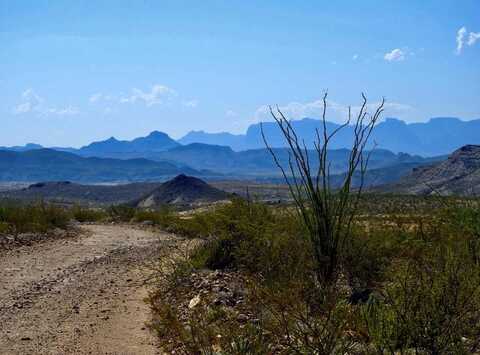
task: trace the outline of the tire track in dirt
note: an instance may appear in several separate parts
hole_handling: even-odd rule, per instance
[[[172,235],[144,230],[127,225],[83,225],[79,236],[72,239],[55,240],[29,246],[21,247],[0,255],[0,354],[159,354],[154,338],[145,326],[150,316],[148,307],[144,301],[149,292],[143,281],[147,278],[149,271],[145,264],[156,259],[169,248],[175,248],[179,240]]]

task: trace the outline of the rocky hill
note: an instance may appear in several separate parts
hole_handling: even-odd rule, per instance
[[[387,187],[385,190],[391,192],[414,194],[432,194],[437,193],[445,195],[455,194],[460,195],[480,195],[480,145],[466,145],[452,153],[445,161],[431,165],[420,167],[413,169],[412,173],[404,177],[396,184]]]
[[[38,200],[67,204],[77,204],[97,206],[106,206],[116,204],[126,203],[145,195],[161,185],[159,182],[122,184],[114,185],[86,185],[75,183],[68,181],[58,181],[56,182],[43,182],[32,184],[25,188],[18,189],[0,192],[0,199],[9,199],[23,201],[40,201]]]
[[[209,203],[228,199],[229,194],[223,191],[211,186],[202,180],[197,178],[181,174],[171,180],[166,182],[140,199],[133,202],[134,205],[145,208],[158,207],[164,205],[190,205],[202,203]]]

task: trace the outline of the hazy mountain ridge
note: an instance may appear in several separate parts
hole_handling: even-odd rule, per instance
[[[28,143],[23,146],[16,146],[6,147],[0,146],[0,150],[16,151],[19,152],[31,150],[40,149],[44,148],[44,147],[38,144],[32,143]]]
[[[208,133],[204,131],[191,131],[177,141],[182,145],[186,145],[194,143],[198,143],[214,145],[228,146],[237,151],[246,150],[247,148],[245,139],[245,135],[239,134],[234,134],[226,132],[214,133]]]
[[[121,141],[112,137],[107,140],[92,143],[79,149],[77,153],[84,156],[103,156],[110,157],[111,153],[131,153],[154,152],[158,152],[168,150],[175,147],[180,146],[180,144],[171,138],[165,133],[157,131],[153,131],[147,137],[139,137],[129,141],[125,140]]]
[[[175,148],[168,151],[156,154],[154,158],[164,161],[170,161],[183,164],[191,167],[197,170],[201,168],[218,172],[223,174],[261,176],[278,176],[280,172],[267,149],[255,149],[236,152],[229,147],[216,146],[198,143],[194,143],[189,145]],[[386,150],[378,149],[372,153],[369,165],[370,169],[375,169],[392,166],[405,163],[414,163],[423,164],[435,161],[442,158],[426,158],[402,153],[396,154]],[[331,170],[332,174],[341,173],[346,170],[350,151],[346,149],[337,149],[335,150],[329,150],[329,159],[331,162]],[[289,154],[288,149],[284,148],[274,148],[274,151],[282,165],[287,168],[288,164]],[[309,149],[309,156],[311,164],[314,169],[318,166],[318,154],[314,151]]]
[[[409,123],[393,118],[388,118],[378,124],[373,132],[371,142],[375,142],[379,147],[397,153],[402,152],[427,156],[432,156],[448,154],[466,144],[480,144],[480,119],[468,121],[463,121],[457,118],[447,117],[437,117],[421,123]],[[264,147],[260,124],[254,124],[249,126],[245,135],[235,135],[228,141],[229,135],[222,134],[222,144],[230,146],[234,150],[256,149]],[[311,148],[315,138],[315,129],[322,129],[320,120],[309,118],[305,118],[301,120],[293,120],[292,125],[298,134]],[[285,142],[275,122],[264,122],[263,128],[269,143],[272,147],[283,147]],[[350,148],[353,135],[353,127],[349,126],[339,132],[335,139],[331,141],[330,149]],[[197,143],[204,143],[209,144],[218,137],[219,133],[191,132],[179,140],[180,142]],[[340,125],[327,121],[327,130],[331,132]]]
[[[445,155],[467,144],[480,144],[480,119],[468,121],[463,121],[457,118],[439,117],[422,123],[409,123],[393,118],[388,118],[378,124],[372,133],[370,149],[375,143],[378,148],[391,151],[395,153],[407,153],[412,155],[431,156]],[[168,151],[178,147],[198,143],[205,145],[230,147],[233,151],[238,152],[265,148],[260,124],[251,124],[245,134],[232,134],[227,132],[215,133],[209,133],[202,131],[191,131],[177,141],[162,132],[154,131],[145,137],[139,137],[132,140],[118,140],[113,137],[106,140],[91,143],[78,149],[72,148],[52,147],[51,149],[70,152],[83,156],[109,157],[122,159],[143,158],[158,160],[157,153]],[[300,120],[293,120],[292,125],[298,134],[312,150],[316,137],[316,129],[323,129],[321,120],[305,118]],[[276,123],[272,122],[263,122],[263,128],[269,145],[276,148],[285,147],[285,141]],[[349,126],[342,129],[330,143],[330,149],[348,149],[351,145],[353,134],[353,127]],[[3,150],[23,151],[42,148],[40,145],[30,143],[24,146],[8,147],[0,147]],[[327,129],[330,133],[340,125],[327,121]]]
[[[168,177],[182,173],[193,175],[227,176],[232,177],[261,179],[278,178],[281,173],[264,145],[259,124],[250,126],[245,135],[233,135],[229,133],[208,134],[202,131],[193,132],[179,141],[184,143],[197,139],[205,139],[211,142],[232,143],[233,147],[219,144],[193,143],[182,145],[164,133],[155,131],[144,137],[140,137],[129,141],[112,138],[92,143],[79,149],[71,148],[38,149],[40,145],[30,144],[23,147],[14,147],[8,148],[0,154],[0,166],[4,168],[0,175],[0,181],[25,181],[68,180],[84,182],[121,181],[148,181]],[[374,131],[371,141],[378,144],[370,159],[368,179],[369,185],[394,183],[400,177],[408,173],[409,169],[443,160],[443,156],[428,158],[413,154],[399,152],[415,151],[421,148],[428,152],[448,150],[448,154],[464,141],[475,142],[480,140],[480,120],[466,122],[453,118],[435,118],[426,123],[407,124],[400,120],[388,119],[378,125]],[[340,131],[331,144],[329,154],[332,174],[340,178],[347,166],[349,150],[344,148],[352,138],[352,126]],[[264,126],[264,131],[270,144],[284,167],[288,167],[288,150],[282,147],[285,141],[275,122],[266,122]],[[314,142],[316,128],[320,128],[321,121],[312,119],[303,119],[291,123],[305,142]],[[309,156],[314,170],[318,163],[318,157],[314,150],[309,150]],[[338,127],[336,123],[327,122],[327,130],[331,131]],[[14,159],[8,156],[7,152],[24,154]],[[254,149],[235,150],[241,147],[258,146]],[[388,144],[393,150],[382,149]],[[87,157],[94,160],[79,160]],[[439,147],[433,150],[429,148],[434,146]]]
[[[0,151],[0,181],[35,181],[58,180],[69,180],[78,182],[127,181],[137,181],[160,180],[183,173],[194,175],[203,175],[202,172],[186,167],[180,167],[172,163],[151,161],[146,159],[135,159],[125,160],[93,157],[87,158],[75,154],[47,149],[41,149],[22,152],[6,151]]]

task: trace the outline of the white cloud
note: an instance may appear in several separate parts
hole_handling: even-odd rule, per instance
[[[238,113],[233,110],[227,110],[225,114],[228,117],[237,117],[238,115]]]
[[[93,94],[89,99],[89,102],[92,103],[93,103],[97,102],[103,98],[103,94],[101,93],[95,93],[97,94]]]
[[[464,44],[464,38],[467,32],[467,31],[466,27],[462,26],[457,32],[456,39],[457,48],[456,46],[456,53],[458,56],[461,52],[463,48]]]
[[[16,106],[12,111],[16,114],[23,114],[31,112],[38,111],[42,105],[45,100],[37,94],[31,87],[23,92],[21,96],[23,102]]]
[[[132,89],[132,95],[120,98],[119,103],[130,103],[143,102],[148,107],[158,104],[163,103],[171,98],[171,97],[176,96],[175,90],[163,85],[155,84],[149,92],[145,92],[139,89],[135,88]]]
[[[398,48],[396,48],[389,52],[388,52],[384,55],[384,59],[387,61],[391,62],[396,61],[403,61],[405,58],[405,52]]]
[[[143,103],[145,106],[150,107],[154,105],[163,104],[170,101],[175,97],[178,96],[177,92],[173,89],[167,86],[159,84],[154,84],[148,92],[137,88],[132,88],[130,94],[118,93],[120,94],[106,94],[99,92],[92,94],[89,98],[89,102],[97,104],[102,103],[107,103],[108,105],[117,104],[126,104]],[[199,101],[195,99],[190,100],[180,101],[176,102],[186,107],[198,107]]]
[[[319,99],[309,102],[302,103],[298,102],[291,102],[285,105],[279,107],[280,111],[289,119],[301,119],[306,117],[318,119],[322,117],[323,109],[323,100]],[[333,122],[344,122],[348,117],[348,113],[349,107],[333,101],[327,101],[327,120]],[[393,102],[386,102],[384,106],[384,115],[393,116],[402,115],[413,110],[413,108],[409,105]],[[269,108],[266,104],[257,109],[254,115],[254,122],[267,121],[272,119]],[[374,102],[367,105],[367,111],[374,112],[381,102]],[[351,108],[353,117],[360,110],[360,106],[352,106]]]
[[[63,108],[54,107],[50,107],[45,104],[45,100],[39,95],[31,88],[29,88],[22,93],[22,102],[13,108],[13,113],[17,115],[31,113],[36,113],[40,115],[49,115],[68,116],[75,115],[80,113],[78,109],[72,106],[68,106]]]
[[[14,107],[13,112],[15,114],[21,114],[31,112],[33,108],[32,104],[29,102],[24,102]]]
[[[470,32],[469,37],[467,43],[469,46],[473,46],[476,42],[476,41],[480,39],[480,32],[474,33],[475,32]]]
[[[480,38],[480,32],[470,32],[469,34],[465,25],[457,31],[456,40],[456,44],[457,44],[455,52],[458,55],[460,55],[465,47],[465,45],[469,46],[473,46]]]
[[[119,102],[120,101],[119,97],[118,97],[111,95],[104,94],[100,92],[98,93],[96,93],[90,96],[89,101],[91,103],[110,102],[115,101]]]
[[[61,108],[50,108],[45,111],[45,113],[49,113],[62,116],[69,116],[76,115],[80,113],[78,109],[77,108],[72,106],[67,106],[69,107]]]
[[[199,102],[200,101],[193,99],[195,100],[191,100],[185,101],[183,103],[184,106],[194,108],[198,106]]]

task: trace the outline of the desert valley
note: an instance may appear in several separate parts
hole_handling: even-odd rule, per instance
[[[480,5],[477,0],[404,2],[354,1],[320,2],[305,0],[292,2],[160,1],[0,1],[0,68],[0,341],[0,354],[66,354],[305,355],[435,355],[480,354],[480,45]]]

